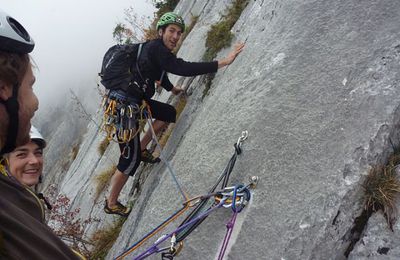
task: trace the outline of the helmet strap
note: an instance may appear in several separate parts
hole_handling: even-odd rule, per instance
[[[9,122],[6,142],[5,146],[1,149],[0,154],[1,155],[10,152],[14,150],[16,146],[16,141],[18,133],[19,123],[19,117],[18,113],[19,109],[18,96],[18,85],[20,84],[15,84],[13,88],[13,93],[11,97],[4,101],[0,99],[0,103],[3,103],[9,116]]]

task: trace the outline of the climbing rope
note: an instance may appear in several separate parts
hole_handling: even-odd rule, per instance
[[[165,253],[161,256],[168,259],[171,259],[179,253],[180,249],[174,248],[177,243],[176,234],[185,229],[186,227],[191,225],[202,219],[204,219],[214,211],[219,208],[224,207],[232,207],[232,203],[228,201],[238,200],[239,201],[243,201],[240,208],[242,209],[250,199],[250,193],[247,187],[244,188],[241,188],[247,192],[245,192],[237,193],[227,193],[226,191],[222,191],[218,192],[218,196],[224,194],[218,204],[214,205],[205,211],[190,220],[183,225],[180,226],[172,232],[161,237],[147,250],[138,256],[133,259],[140,260],[145,258],[155,253],[159,253],[166,250],[170,250],[169,254]],[[159,249],[158,246],[169,238],[171,238],[171,247]],[[237,213],[241,212],[237,209]],[[182,244],[179,245],[182,247]]]
[[[218,260],[222,260],[224,256],[231,237],[236,220],[238,213],[240,213],[244,207],[250,199],[251,195],[247,187],[243,187],[243,185],[239,185],[234,187],[233,191],[231,207],[233,212],[233,214],[231,218],[226,225],[227,231],[224,238],[219,255]],[[239,199],[238,201],[239,196],[243,196],[245,193],[246,195],[247,197],[243,200]],[[237,201],[241,203],[238,205]]]
[[[164,154],[164,153],[156,135],[153,127],[152,124],[153,121],[150,108],[148,108],[145,114],[149,127],[150,130],[151,128],[152,137],[156,144],[157,149],[159,149],[160,153],[160,158],[164,163],[167,167],[168,170],[176,185],[184,200],[184,201],[188,201],[189,199],[188,195],[187,194],[183,189],[176,176],[176,174],[175,170],[171,167],[170,163]]]
[[[158,226],[151,231],[138,241],[114,259],[118,260],[122,259],[134,251],[149,239],[163,229],[170,223],[176,219],[180,216],[189,208],[188,204],[177,211],[167,219]]]
[[[160,251],[158,247],[158,246],[169,238],[173,236],[175,233],[180,231],[180,230],[185,228],[186,226],[184,225],[172,232],[163,236],[156,241],[153,246],[152,246],[148,249],[138,256],[133,259],[138,260],[140,260],[145,258],[155,253],[161,252]],[[221,207],[225,203],[222,200],[219,204],[203,213],[195,218],[191,221],[186,224],[186,225],[190,225],[191,224],[199,219],[207,216],[217,209]]]
[[[242,150],[241,149],[242,144],[248,137],[248,131],[243,131],[241,135],[238,139],[234,146],[235,150],[229,161],[227,165],[220,175],[213,187],[209,190],[209,194],[213,193],[220,183],[222,182],[221,189],[225,189],[228,183],[230,175],[236,162],[237,156],[241,154]],[[181,224],[182,225],[189,221],[201,212],[212,206],[214,202],[209,200],[204,199],[186,218]],[[181,232],[177,234],[177,241],[179,242],[183,240],[201,224],[206,218],[198,220],[200,221],[194,223],[186,229]]]
[[[115,259],[122,259],[131,253],[156,234],[165,228],[170,223],[179,217],[189,208],[196,207],[186,218],[177,229],[170,233],[162,236],[157,240],[153,246],[134,259],[143,259],[155,253],[162,253],[163,259],[173,259],[181,250],[183,246],[183,239],[189,235],[206,217],[218,208],[225,207],[233,207],[239,213],[250,199],[250,193],[249,188],[255,187],[255,184],[259,177],[252,177],[250,184],[246,186],[230,187],[226,187],[231,173],[236,160],[237,155],[241,153],[241,145],[248,135],[247,131],[243,131],[237,142],[234,145],[236,151],[219,177],[216,183],[207,194],[191,198],[186,195],[176,177],[176,173],[165,158],[162,153],[160,157],[166,165],[178,188],[185,200],[181,209],[180,209],[134,244]],[[145,115],[157,146],[161,151],[161,147],[154,132],[152,125],[151,111],[146,109]],[[157,247],[171,237],[171,246],[162,248]],[[222,181],[222,186],[220,191],[214,191]],[[229,235],[225,244],[229,242]]]

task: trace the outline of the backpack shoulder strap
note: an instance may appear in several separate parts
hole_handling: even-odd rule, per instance
[[[140,77],[141,78],[144,83],[145,81],[143,75],[141,73],[139,66],[139,59],[142,51],[143,43],[140,43],[138,47],[137,55],[136,60],[136,68]]]

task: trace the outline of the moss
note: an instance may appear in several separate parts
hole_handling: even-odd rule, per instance
[[[222,16],[222,20],[219,22],[211,26],[211,27],[207,34],[206,44],[206,50],[203,56],[203,61],[210,61],[214,60],[218,52],[224,48],[229,47],[234,36],[231,30],[234,25],[240,17],[242,12],[249,2],[249,0],[236,0],[228,9],[226,14]],[[206,76],[206,80],[205,87],[203,91],[202,99],[207,96],[211,87],[212,82],[216,74],[210,74]]]
[[[99,196],[104,190],[110,181],[112,176],[115,172],[116,170],[116,166],[114,165],[102,172],[98,175],[95,177],[96,187],[95,200],[97,200]]]
[[[207,96],[211,87],[212,82],[215,76],[215,73],[210,73],[212,74],[207,74],[205,77],[205,87],[203,91],[202,98],[202,100]]]
[[[229,46],[234,35],[230,31],[238,19],[239,19],[242,12],[249,2],[249,0],[236,0],[228,9],[226,14],[222,16],[222,20],[219,22],[211,26],[211,29],[208,31],[205,46],[206,44],[206,51],[203,58],[206,61],[210,61],[214,59],[220,50]]]
[[[112,247],[119,235],[122,229],[122,227],[126,219],[121,217],[116,221],[112,225],[105,229],[96,231],[93,235],[91,241],[93,244],[93,250],[92,250],[90,259],[105,259],[106,256],[108,252]]]

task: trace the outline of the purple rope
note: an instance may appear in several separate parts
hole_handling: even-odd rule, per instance
[[[133,259],[136,260],[140,260],[145,258],[156,252],[159,250],[157,246],[165,241],[169,238],[171,237],[178,232],[179,232],[188,226],[201,219],[209,215],[210,213],[219,208],[222,207],[226,200],[227,199],[222,199],[219,204],[206,211],[190,221],[181,226],[174,231],[169,234],[165,235],[162,239],[157,242],[151,247],[147,250],[138,256]]]
[[[227,230],[226,234],[225,235],[224,240],[222,244],[220,253],[218,259],[218,260],[222,260],[225,254],[230,238],[233,231],[233,227],[234,227],[238,212],[234,212],[234,213],[230,221],[226,224]]]
[[[237,216],[240,211],[236,208],[236,204],[237,190],[241,187],[239,186],[235,186],[232,199],[232,209],[234,213],[232,216],[232,217],[228,223],[226,224],[227,230],[223,241],[218,259],[218,260],[222,260],[225,254],[233,230]]]

